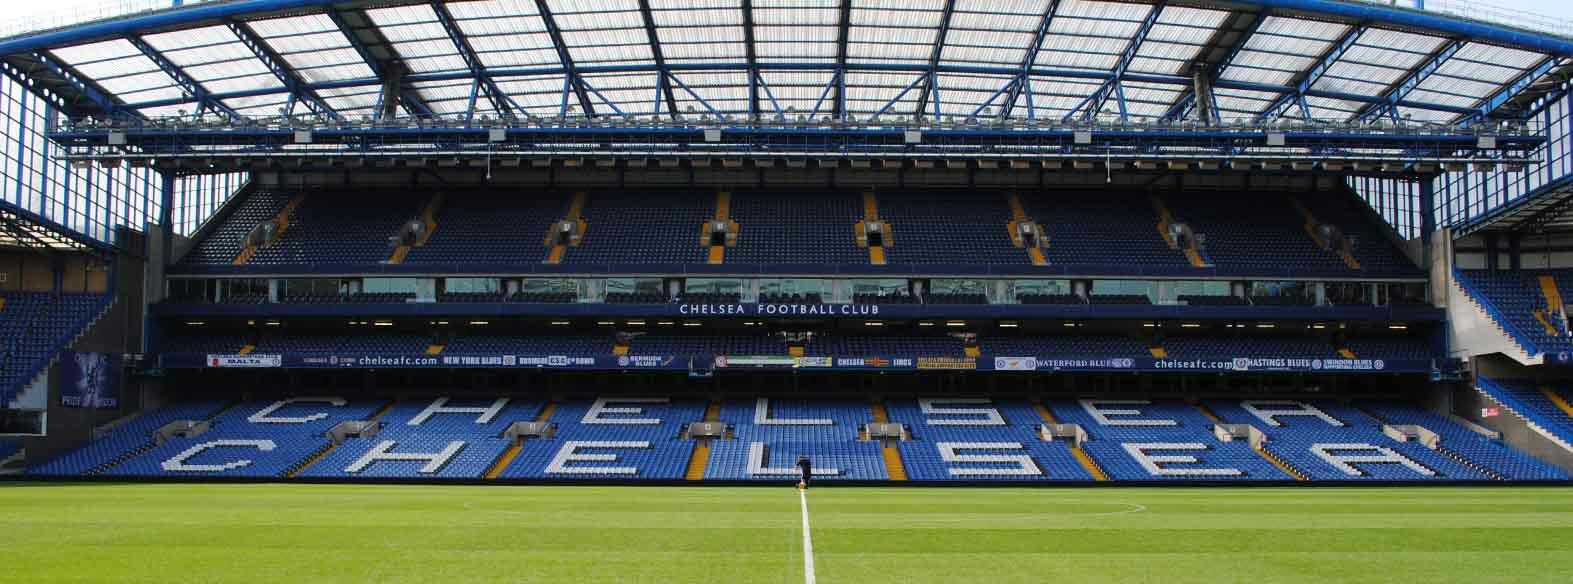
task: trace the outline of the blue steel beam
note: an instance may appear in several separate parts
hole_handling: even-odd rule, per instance
[[[232,118],[241,118],[242,116],[218,99],[213,98],[209,92],[198,82],[148,44],[139,36],[128,36],[127,40],[164,72],[174,79],[179,86],[196,102],[199,114],[202,109],[210,109],[216,112]]]
[[[1384,93],[1382,102],[1368,105],[1356,114],[1355,119],[1362,121],[1369,121],[1385,115],[1396,121],[1398,108],[1394,105],[1402,101],[1458,52],[1468,42],[1461,40],[1453,40],[1444,44],[1424,61],[1408,72],[1406,76]]]
[[[1351,25],[1349,30],[1309,69],[1295,82],[1295,89],[1280,96],[1257,117],[1257,122],[1269,122],[1284,116],[1292,107],[1298,107],[1304,119],[1311,119],[1309,107],[1306,103],[1306,98],[1312,87],[1325,75],[1326,71],[1344,55],[1358,40],[1366,28],[1359,24]]]
[[[935,43],[928,60],[928,71],[923,89],[919,94],[914,109],[914,115],[922,116],[931,96],[934,102],[933,115],[937,120],[942,114],[936,69],[944,48],[954,11],[955,0],[945,0],[936,36]]]
[[[541,18],[546,27],[562,66],[562,73],[571,89],[576,94],[585,117],[594,117],[594,107],[580,80],[577,69],[550,8],[545,0],[534,0]]]
[[[1551,71],[1558,61],[1556,57],[1548,57],[1493,95],[1482,101],[1476,110],[1459,120],[1460,124],[1467,126],[1473,125],[1486,120],[1500,107],[1537,80]]]
[[[506,117],[512,117],[525,112],[503,92],[499,88],[487,72],[485,65],[479,58],[469,40],[463,33],[444,3],[440,2],[431,2],[430,6],[447,34],[459,51],[461,57],[476,81],[472,91],[479,90],[485,93],[497,114]],[[473,119],[475,112],[473,96],[470,107],[466,115],[466,119]]]
[[[123,106],[119,101],[111,97],[108,92],[99,87],[93,82],[78,73],[70,66],[56,61],[52,55],[42,52],[32,54],[32,58],[49,71],[74,88],[77,93],[76,98],[88,101],[110,116],[120,114]],[[63,110],[70,102],[66,100],[59,104]],[[127,112],[136,117],[141,117],[141,113]],[[23,86],[31,85],[23,82]]]
[[[227,25],[230,30],[284,85],[293,97],[291,106],[295,100],[305,103],[314,113],[334,119],[344,119],[341,115],[317,95],[315,91],[305,87],[306,83],[294,70],[288,67],[287,63],[262,40],[249,25],[242,22],[232,22]]]
[[[1052,24],[1054,16],[1059,5],[1059,0],[1050,0],[1042,16],[1038,27],[1024,57],[1002,110],[1001,117],[1008,119],[1013,111],[1022,91],[1028,91],[1029,110],[1028,119],[1035,119],[1035,108],[1031,105],[1030,82],[1029,73],[1038,56],[1043,42]]]
[[[383,62],[363,41],[352,26],[344,19],[342,10],[329,9],[327,15],[343,34],[351,46],[378,79],[369,83],[383,84],[389,75],[398,74],[401,80],[398,101],[409,109],[414,115],[426,117],[432,116],[433,112],[418,93],[403,86],[404,71],[395,72],[391,69],[402,66]],[[388,46],[387,42],[374,27],[370,27],[371,33],[376,36],[381,46]],[[363,22],[370,22],[364,13],[358,13],[358,18]],[[381,117],[383,108],[379,107],[378,116]],[[389,97],[384,94],[379,100]]]
[[[648,37],[654,62],[661,82],[657,84],[666,102],[669,117],[676,119],[679,113],[675,103],[675,97],[668,79],[670,75],[659,40],[651,9],[648,0],[639,0],[639,8],[646,33]]]
[[[1228,48],[1226,55],[1217,63],[1212,65],[1205,71],[1210,87],[1215,87],[1224,73],[1271,14],[1264,12],[1254,15],[1254,19],[1250,24],[1234,41]],[[1194,81],[1159,120],[1167,122],[1184,119],[1195,107],[1195,86]],[[1206,59],[1205,49],[1199,56]],[[1212,108],[1216,117],[1216,107]],[[1209,105],[1215,106],[1215,102]]]
[[[1110,78],[1097,90],[1072,109],[1062,118],[1062,122],[1071,120],[1082,107],[1086,106],[1085,118],[1094,119],[1102,110],[1111,94],[1116,96],[1121,120],[1128,121],[1128,114],[1123,91],[1123,78],[1128,68],[1165,6],[1165,1],[1159,0],[1150,10],[1120,58]]]
[[[1009,76],[1020,72],[1014,67],[940,65],[931,71],[944,73],[977,74]],[[1043,69],[1031,69],[1030,75],[1100,80],[1105,81],[1112,77],[1112,72],[1069,69]],[[847,71],[899,72],[926,74],[932,70],[924,65],[892,64],[846,64]],[[631,73],[656,71],[652,63],[575,67],[575,71],[582,73]],[[536,67],[513,69],[494,69],[489,72],[496,78],[538,75],[563,75],[567,70],[562,67]],[[1191,78],[1183,76],[1141,73],[1127,73],[1124,78],[1130,81],[1183,86],[1191,83]],[[760,70],[785,71],[835,71],[834,65],[826,63],[758,63]],[[1268,84],[1233,81],[1217,81],[1215,88],[1275,93],[1283,93],[1294,89]],[[710,71],[725,70],[740,71],[746,68],[745,63],[698,63],[694,64],[668,64],[668,71]],[[405,82],[433,82],[472,79],[468,72],[456,71],[405,76]],[[1330,91],[1312,90],[1305,95],[1362,103],[1377,103],[1381,97]],[[379,79],[353,79],[310,84],[310,88],[315,90],[341,88],[379,84]],[[1398,104],[1405,107],[1416,107],[1461,114],[1475,113],[1474,108],[1405,101]],[[272,94],[277,90],[243,90],[212,95],[216,100]],[[133,103],[127,107],[152,107],[185,103],[190,100],[168,99]]]

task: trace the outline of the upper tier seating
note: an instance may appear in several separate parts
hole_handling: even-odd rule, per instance
[[[731,218],[740,225],[736,246],[727,249],[726,264],[868,264],[868,251],[856,246],[854,226],[862,217],[861,199],[857,192],[771,192],[734,192],[731,204]],[[696,223],[688,228],[697,238],[700,223]],[[900,238],[899,227],[892,227]]]
[[[228,215],[219,217],[220,221],[213,226],[180,261],[181,266],[210,265],[224,265],[232,263],[243,249],[246,238],[259,223],[272,220],[296,194],[282,191],[262,190],[244,196],[242,200],[238,201]]]
[[[1355,241],[1354,253],[1362,269],[1352,269],[1334,252],[1318,248],[1304,229],[1305,219],[1282,193],[1224,193],[1198,191],[1168,193],[1163,197],[1174,217],[1205,237],[1204,253],[1214,266],[1207,274],[1251,276],[1424,276],[1389,241],[1382,226],[1339,193],[1297,196],[1322,221],[1336,226]],[[1048,237],[1044,251],[1054,274],[1110,275],[1134,274],[1197,275],[1182,249],[1171,249],[1157,229],[1157,216],[1145,192],[1019,193],[1026,211]],[[1012,217],[1003,190],[882,191],[877,194],[879,215],[892,229],[885,262],[915,272],[961,267],[1032,273],[1028,252],[1012,244],[1007,228]],[[828,272],[870,265],[869,251],[856,245],[855,224],[864,217],[860,193],[854,190],[780,191],[733,191],[729,217],[740,227],[735,245],[727,248],[722,266],[817,266]],[[567,266],[708,264],[709,253],[701,234],[716,210],[716,192],[699,189],[682,191],[598,191],[589,193],[582,214],[587,226],[579,245],[567,248],[561,262]],[[294,267],[376,267],[392,255],[388,240],[406,222],[417,217],[434,195],[430,192],[351,192],[310,192],[292,214],[290,226],[277,242],[258,251],[243,270],[276,272]],[[537,266],[550,252],[543,244],[547,231],[566,211],[567,197],[556,194],[534,197],[501,191],[461,191],[447,194],[436,216],[438,226],[424,246],[412,248],[403,263],[415,268],[468,265]],[[277,214],[293,194],[264,190],[251,195],[204,236],[179,265],[187,269],[230,266],[251,228]]]
[[[446,194],[437,215],[437,228],[423,245],[412,248],[403,263],[412,265],[441,264],[487,263],[523,265],[539,263],[545,259],[549,248],[544,246],[547,232],[555,222],[563,218],[566,197],[561,195],[509,192],[461,192]]]
[[[888,264],[1003,265],[1031,265],[1026,252],[1012,244],[1007,228],[1011,214],[1004,198],[996,191],[970,192],[881,192],[878,197],[880,218],[890,223],[893,241],[885,250]]]
[[[294,266],[324,264],[330,265],[375,266],[388,259],[393,248],[389,241],[406,222],[416,218],[431,196],[428,192],[394,191],[377,193],[373,199],[356,192],[311,192],[291,215],[290,226],[273,244],[257,250],[247,264],[259,266]]]
[[[587,223],[586,232],[579,245],[569,248],[563,260],[563,264],[702,264],[706,262],[706,247],[700,245],[701,227],[714,215],[715,195],[698,192],[643,191],[598,191],[591,194],[583,212]]]
[[[58,294],[31,292],[5,292],[0,294],[4,301],[0,309],[0,407],[4,407],[14,399],[23,387],[32,382],[50,363],[59,352],[69,344],[106,309],[111,299],[107,295],[74,293]]]
[[[1134,266],[1180,271],[1190,270],[1190,264],[1181,250],[1171,249],[1157,229],[1158,220],[1147,195],[1120,193],[1039,193],[1020,196],[1029,214],[1043,229],[1048,239],[1045,251],[1051,265],[1083,267],[1091,273],[1110,266],[1120,266],[1125,271]]]

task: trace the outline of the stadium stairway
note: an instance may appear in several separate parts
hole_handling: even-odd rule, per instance
[[[523,450],[526,438],[522,436],[516,439],[497,459],[482,476],[487,480],[496,480],[506,468],[510,466]],[[542,423],[549,422],[559,406],[556,402],[547,402],[542,408],[535,418],[535,422]]]
[[[877,195],[871,190],[862,193],[863,217],[855,226],[855,235],[859,246],[867,248],[871,265],[887,265],[885,248],[892,243],[891,232],[888,222],[882,221],[879,216],[879,208]],[[870,229],[878,229],[878,239],[870,236]]]
[[[413,248],[423,247],[438,228],[437,214],[443,203],[445,195],[440,192],[434,195],[422,210],[419,219],[425,229],[412,244],[400,244],[395,247],[386,263],[394,265],[402,264]]]
[[[1014,192],[1007,192],[1006,197],[1011,213],[1011,221],[1007,224],[1008,234],[1015,247],[1024,248],[1033,266],[1048,266],[1048,259],[1043,249],[1046,244],[1041,228],[1027,213],[1018,194]],[[1035,234],[1031,242],[1026,241],[1025,232],[1030,232]]]
[[[710,438],[695,439],[696,443],[685,472],[685,480],[690,481],[703,480],[711,452]],[[720,416],[721,402],[713,401],[708,404],[702,422],[720,422]]]
[[[583,216],[583,211],[588,199],[588,192],[581,191],[573,193],[568,202],[566,210],[561,220],[553,224],[546,235],[545,245],[551,249],[545,263],[555,265],[562,263],[568,247],[577,246],[582,240],[587,229],[588,225]],[[565,243],[558,235],[557,226],[563,222],[574,222],[577,226],[577,233]]]
[[[1337,242],[1326,241],[1318,232],[1318,227],[1323,224],[1316,217],[1313,212],[1296,199],[1292,198],[1288,201],[1304,219],[1302,226],[1304,231],[1319,248],[1335,251],[1347,267],[1352,270],[1361,270],[1361,265],[1357,258],[1348,250],[1338,248]]]
[[[286,478],[295,478],[334,452],[342,444],[331,441],[317,452],[301,463],[287,470],[285,474]],[[396,402],[389,402],[384,405],[367,419],[371,422],[376,423],[395,407]]]
[[[725,191],[718,191],[716,195],[715,211],[712,220],[701,227],[700,244],[708,249],[707,258],[707,263],[711,265],[719,265],[724,263],[726,249],[736,245],[739,235],[739,225],[731,219],[731,205],[732,193]],[[715,225],[723,225],[724,229],[719,235],[715,229]],[[716,241],[717,234],[721,237],[720,242]]]
[[[1171,249],[1179,250],[1181,245],[1169,228],[1175,222],[1172,214],[1160,196],[1153,195],[1151,199],[1153,209],[1158,218],[1156,226],[1160,236]],[[1213,265],[1193,239],[1186,243],[1183,253],[1191,266],[1197,268],[1209,268]]]
[[[289,201],[275,216],[272,220],[277,227],[273,235],[275,241],[284,235],[291,223],[290,219],[295,210],[305,201],[305,194],[300,194],[292,197]],[[233,265],[247,265],[259,248],[247,242],[232,262]]]
[[[1071,445],[1070,450],[1073,456],[1086,472],[1099,482],[1109,481],[1110,477],[1100,465],[1079,445]],[[1035,402],[1034,406],[1041,419],[1051,425],[1058,424],[1057,419],[1047,405],[1041,402]]]
[[[889,479],[893,481],[907,481],[907,474],[898,446],[893,443],[887,442],[882,445],[882,457],[886,466]],[[889,423],[890,419],[885,404],[881,402],[876,402],[871,405],[871,415],[874,423]],[[866,438],[867,429],[864,433]]]

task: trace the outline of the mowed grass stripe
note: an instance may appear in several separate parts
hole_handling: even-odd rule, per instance
[[[486,486],[67,484],[0,483],[0,542],[9,557],[0,582],[244,582],[277,581],[356,582],[802,582],[801,515],[795,491],[788,483],[777,487],[532,487]],[[998,489],[860,488],[821,486],[809,492],[818,582],[1040,582],[1064,578],[1096,582],[1508,582],[1573,581],[1573,488]]]

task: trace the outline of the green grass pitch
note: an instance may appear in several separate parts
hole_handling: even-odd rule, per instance
[[[798,493],[791,487],[670,487],[132,484],[54,484],[0,483],[0,582],[408,582],[426,584],[457,582],[805,582]],[[807,492],[816,572],[819,583],[1040,582],[1573,582],[1573,489],[1551,488],[1097,488],[866,488],[819,486]]]

